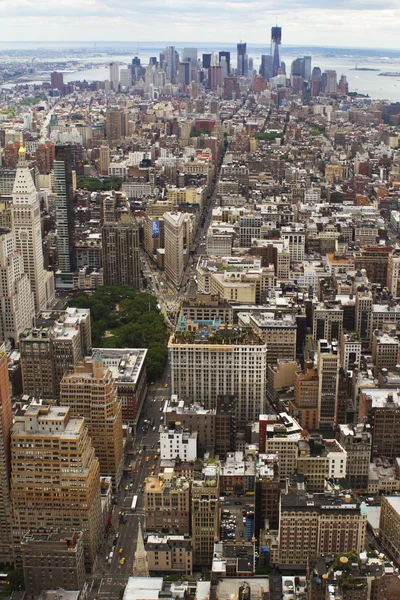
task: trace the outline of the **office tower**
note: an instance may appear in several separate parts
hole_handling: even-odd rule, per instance
[[[226,51],[220,51],[219,54],[219,63],[221,63],[221,60],[224,56],[226,60],[228,76],[230,75],[231,68],[230,61],[230,52]]]
[[[28,330],[21,336],[20,343],[23,389],[25,394],[31,395],[42,398],[55,398],[59,396],[61,379],[68,370],[72,368],[87,355],[91,352],[91,340],[90,311],[86,309],[67,308],[65,311],[61,311],[46,322],[43,318],[40,326]]]
[[[92,359],[86,359],[63,377],[60,387],[60,405],[70,407],[72,416],[84,417],[99,463],[101,476],[112,476],[114,489],[118,489],[122,474],[123,464],[122,408],[118,396],[116,383],[109,368],[104,366],[101,356],[97,355]]]
[[[12,564],[13,560],[13,551],[11,521],[10,477],[11,466],[10,445],[10,432],[13,420],[11,400],[11,392],[8,373],[8,357],[5,352],[1,352],[0,355],[0,480],[1,484],[0,505],[0,560],[2,564]]]
[[[225,56],[224,58],[223,56],[220,61],[220,65],[222,74],[222,80],[228,76],[228,69]]]
[[[366,536],[367,516],[366,510],[355,501],[351,496],[336,488],[336,493],[328,491],[323,494],[304,494],[304,484],[302,489],[282,493],[280,506],[279,545],[277,563],[281,565],[294,565],[306,567],[311,557],[319,557],[323,555],[332,555],[354,551],[358,553],[364,550]]]
[[[309,360],[305,364],[304,371],[299,371],[294,374],[294,395],[293,402],[289,403],[290,414],[294,416],[305,430],[317,429],[318,425],[318,399],[319,379],[317,370],[314,367],[313,362]]]
[[[64,83],[63,78],[63,74],[55,71],[51,73],[51,88],[59,90],[61,92],[63,91]]]
[[[257,418],[258,414],[263,411],[265,400],[267,347],[255,333],[240,329],[232,336],[229,329],[212,330],[213,328],[199,325],[195,332],[183,331],[175,333],[169,341],[171,368],[171,391],[181,399],[202,403],[206,409],[215,408],[217,396],[228,394],[236,397],[236,418],[239,426]],[[197,367],[201,363],[201,370]]]
[[[182,62],[189,61],[193,67],[197,65],[197,57],[198,53],[197,48],[184,48],[182,54]]]
[[[104,143],[100,146],[99,155],[99,161],[98,165],[99,175],[103,175],[107,176],[108,174],[108,169],[110,162],[110,151],[109,146]]]
[[[362,344],[362,348],[369,350],[371,348],[372,326],[372,310],[373,300],[371,291],[363,286],[361,286],[357,289],[356,294],[355,321],[356,331],[361,339]]]
[[[140,290],[139,241],[139,229],[137,223],[128,215],[122,215],[121,220],[113,223],[105,222],[102,229],[102,257],[104,285],[110,285],[119,286],[128,285]]]
[[[144,511],[146,518],[146,530],[158,532],[167,529],[175,534],[187,534],[190,530],[190,485],[189,481],[186,477],[175,472],[171,469],[162,473],[157,477],[149,477],[144,489]]]
[[[191,523],[193,554],[193,564],[199,566],[208,566],[211,564],[214,550],[214,543],[219,540],[220,518],[219,467],[219,463],[215,464],[203,466],[202,472],[198,474],[192,482],[191,513]]]
[[[211,53],[209,54],[202,54],[202,65],[204,69],[209,69],[211,65],[211,59],[212,55]]]
[[[46,141],[38,145],[36,149],[36,159],[38,168],[40,174],[49,174],[53,170],[53,166],[55,157],[55,148],[54,144],[50,141]]]
[[[166,72],[167,76],[167,80],[172,83],[175,83],[176,74],[177,70],[177,56],[176,50],[174,46],[168,46],[165,51]]]
[[[50,587],[54,589],[60,588],[64,590],[81,591],[85,584],[85,568],[83,542],[83,532],[62,530],[57,533],[39,533],[30,531],[25,534],[21,543],[21,552],[25,586],[25,590],[28,596],[37,598],[43,590]]]
[[[311,101],[311,86],[309,82],[307,81],[303,81],[302,86],[301,92],[302,94],[302,104],[305,106],[309,105]]]
[[[121,141],[121,137],[125,136],[127,133],[127,124],[128,116],[126,112],[121,110],[117,108],[113,108],[106,111],[106,133],[107,141],[110,147],[116,146]]]
[[[281,486],[279,471],[279,463],[277,454],[259,454],[257,463],[256,464],[255,483],[255,537],[259,536],[260,529],[264,529],[266,520],[270,529],[277,530],[279,523],[279,505]]]
[[[337,91],[337,75],[336,71],[332,70],[327,70],[323,73],[322,78],[322,83],[323,89],[325,93],[336,93]]]
[[[57,239],[58,269],[63,273],[70,273],[75,271],[76,267],[74,240],[74,217],[73,194],[73,171],[72,167],[73,159],[71,146],[56,146],[55,152],[54,169],[54,184],[57,230]]]
[[[119,63],[117,62],[111,62],[109,65],[110,78],[110,82],[113,90],[118,90],[119,82]]]
[[[222,67],[219,65],[211,65],[210,70],[209,78],[210,82],[210,86],[211,90],[216,91],[217,91],[218,88],[222,86],[222,80],[223,82],[222,73]]]
[[[314,339],[317,341],[321,339],[324,339],[331,343],[333,340],[340,341],[343,329],[343,310],[341,305],[332,305],[327,302],[325,303],[321,303],[314,308],[313,329]]]
[[[383,368],[393,372],[398,364],[399,348],[400,344],[397,336],[384,333],[376,329],[373,333],[372,340],[372,357],[375,369],[375,374],[378,375]]]
[[[278,75],[278,70],[281,66],[281,46],[282,28],[276,26],[271,28],[271,54],[273,63],[272,68],[273,76]]]
[[[265,80],[268,82],[271,77],[273,77],[273,59],[272,55],[262,55],[261,58],[260,73]]]
[[[131,67],[132,81],[136,81],[141,76],[142,72],[141,62],[139,57],[134,57],[132,60]],[[151,56],[150,60],[150,64],[156,64],[157,62],[156,58]]]
[[[346,479],[352,489],[363,491],[368,491],[369,467],[370,467],[372,439],[370,430],[364,425],[348,425],[340,424],[337,437],[340,444],[347,451]]]
[[[351,333],[343,333],[341,339],[341,348],[340,359],[341,365],[346,373],[349,371],[353,371],[356,366],[358,367],[360,363],[362,347],[361,340],[356,332]]]
[[[20,148],[19,160],[13,190],[13,201],[12,205],[13,221],[17,250],[22,257],[24,271],[28,276],[34,297],[36,315],[47,307],[52,305],[54,298],[54,279],[53,274],[45,271],[43,267],[42,237],[41,230],[40,205],[37,192],[31,175],[28,163],[25,159],[25,148]]]
[[[247,48],[247,44],[241,42],[237,44],[237,73],[238,77],[248,77],[248,61]]]
[[[312,97],[316,97],[320,95],[322,82],[322,76],[321,69],[318,67],[314,67],[312,71],[311,80],[311,93]]]
[[[133,571],[133,577],[149,577],[149,570],[146,550],[145,550],[142,531],[141,524],[139,519],[137,542],[134,558]]]
[[[127,68],[123,69],[121,69],[120,74],[120,86],[123,88],[130,88],[132,84],[132,74],[131,69]]]
[[[305,70],[304,58],[296,58],[293,62],[292,60],[291,69],[291,76],[298,76],[304,78]]]
[[[338,377],[339,359],[337,343],[329,344],[327,340],[322,339],[318,341],[317,362],[317,367],[319,379],[318,399],[319,417],[319,427],[325,426],[332,427],[337,424]]]
[[[226,460],[227,454],[236,450],[236,402],[235,397],[230,395],[220,395],[217,399],[217,405],[215,419],[215,440],[214,444],[215,454],[219,456],[220,460]]]
[[[90,572],[102,538],[103,528],[101,505],[99,464],[83,418],[73,418],[69,407],[54,407],[32,402],[28,407],[20,409],[14,416],[14,423],[11,430],[11,491],[13,532],[16,563],[21,566],[22,561],[20,544],[23,540],[25,534],[30,531],[53,531],[59,530],[82,531],[86,570]]]
[[[164,216],[165,254],[165,273],[169,280],[178,288],[181,283],[185,266],[184,227],[185,214],[178,212],[166,212]]]
[[[178,72],[177,83],[188,85],[189,85],[190,81],[190,62],[180,62],[178,68]]]
[[[2,276],[0,287],[0,340],[5,341],[10,341],[13,347],[17,344],[21,333],[27,328],[32,326],[35,314],[34,299],[29,280],[27,275],[23,269],[23,261],[21,256],[16,249],[16,243],[15,236],[13,231],[0,231],[0,268]]]
[[[238,81],[237,77],[233,76],[228,76],[230,77],[225,77],[224,82],[224,87],[223,96],[224,100],[235,100],[240,98],[240,90]]]

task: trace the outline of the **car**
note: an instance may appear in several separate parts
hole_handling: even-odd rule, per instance
[[[161,413],[163,411],[163,407],[160,407],[159,412]]]
[[[169,388],[168,387],[168,383],[165,384],[165,389]]]
[[[126,491],[130,490],[129,489],[128,485],[127,487],[126,485],[124,489],[126,490],[124,491]]]
[[[156,466],[154,463],[151,468],[153,470],[155,470]]]
[[[157,460],[158,459],[158,455],[156,453],[154,456],[154,460]]]
[[[156,430],[156,426],[153,426],[152,431],[155,432]]]
[[[164,402],[164,397],[161,397],[160,400],[160,402]]]
[[[122,555],[123,554],[123,550],[122,546],[119,550],[119,554]]]
[[[125,562],[125,557],[122,557],[119,562],[120,565],[123,566]]]
[[[151,471],[150,474],[150,476],[154,476],[154,471]]]
[[[148,463],[150,458],[149,456],[146,456],[145,462]]]
[[[245,525],[246,521],[246,517],[243,517],[243,522]]]

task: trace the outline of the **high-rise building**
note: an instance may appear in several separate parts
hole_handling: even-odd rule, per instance
[[[177,54],[176,50],[174,46],[168,46],[165,51],[166,72],[168,81],[174,83],[175,81],[177,69]]]
[[[247,48],[247,44],[241,42],[237,44],[237,75],[240,77],[248,77],[248,61]]]
[[[110,147],[116,146],[120,142],[122,138],[128,134],[128,128],[129,120],[128,111],[119,109],[114,107],[106,111],[106,133],[107,141]]]
[[[196,66],[197,64],[197,60],[198,52],[197,48],[191,47],[189,48],[183,48],[182,57],[182,61],[184,62],[189,60],[192,66]]]
[[[119,73],[119,63],[117,62],[111,62],[109,65],[110,78],[110,82],[112,86],[112,89],[117,90],[118,90],[119,82],[120,78]]]
[[[216,91],[217,91],[218,88],[222,86],[223,78],[222,67],[219,65],[211,65],[210,70],[210,86],[211,90]]]
[[[240,90],[238,81],[237,77],[233,76],[229,76],[224,78],[223,85],[224,86],[223,95],[224,100],[235,100],[240,98]]]
[[[356,330],[361,340],[363,349],[371,349],[372,325],[372,309],[373,303],[372,294],[370,290],[363,286],[361,286],[357,289],[356,294],[355,321]]]
[[[274,76],[278,75],[278,71],[281,66],[281,46],[282,28],[277,26],[271,28],[271,54],[273,63],[272,67],[273,75]]]
[[[332,305],[328,303],[321,303],[314,308],[313,329],[314,339],[317,341],[321,339],[329,340],[327,342],[332,342],[333,340],[340,341],[343,329],[343,310],[340,305],[338,306]]]
[[[86,359],[63,377],[60,387],[60,405],[70,407],[72,416],[84,417],[99,462],[101,475],[112,477],[114,488],[118,489],[122,475],[123,459],[122,407],[118,395],[116,383],[109,368],[104,366],[101,356],[97,355],[92,359]]]
[[[322,86],[323,88],[325,93],[336,93],[337,91],[338,84],[337,83],[337,72],[333,70],[326,70],[322,75]]]
[[[64,84],[63,77],[63,73],[60,73],[55,71],[51,73],[51,88],[59,90],[61,93],[63,90]]]
[[[398,496],[382,496],[381,500],[380,523],[379,521],[380,539],[384,548],[397,563],[400,557],[400,504]]]
[[[102,538],[102,526],[99,464],[92,445],[84,419],[72,417],[69,407],[53,407],[31,402],[29,406],[20,409],[14,416],[14,423],[11,430],[11,492],[13,533],[16,564],[22,566],[21,543],[28,532],[65,530],[82,531],[86,570],[90,572]]]
[[[99,156],[98,169],[100,175],[108,176],[108,169],[110,162],[110,150],[108,145],[104,143],[100,146],[99,152]]]
[[[260,75],[267,81],[272,77],[273,77],[273,59],[272,55],[261,55]]]
[[[318,341],[317,361],[317,365],[319,380],[318,399],[319,415],[319,427],[323,426],[327,427],[337,425],[338,383],[339,357],[337,343],[329,344],[327,340],[322,339]]]
[[[318,425],[318,399],[319,379],[317,370],[314,367],[313,362],[309,360],[305,364],[304,371],[299,371],[294,374],[294,395],[293,402],[289,402],[290,414],[294,416],[305,430],[317,429]]]
[[[103,273],[104,285],[110,285],[119,286],[128,285],[140,290],[139,229],[137,223],[128,215],[122,215],[121,220],[114,223],[105,222],[102,229],[102,239]]]
[[[222,57],[225,57],[227,66],[227,73],[229,77],[231,69],[230,62],[230,52],[226,51],[220,51],[219,54],[219,61],[221,64],[221,62]]]
[[[341,445],[347,452],[346,479],[353,490],[368,491],[368,486],[369,472],[371,456],[371,448],[372,440],[370,430],[364,425],[349,425],[339,424],[338,440]]]
[[[73,165],[72,146],[56,146],[55,152],[54,169],[54,184],[57,230],[57,239],[58,269],[63,273],[70,273],[75,271],[76,267],[74,243],[74,217],[73,194]]]
[[[169,345],[171,368],[171,391],[182,399],[201,403],[206,409],[215,408],[218,395],[233,395],[236,400],[236,413],[237,423],[241,426],[257,418],[264,408],[266,392],[266,359],[267,347],[256,334],[239,328],[233,336],[229,326],[214,331],[212,327],[196,326],[194,331],[178,331],[170,338]]]
[[[268,520],[269,529],[277,530],[279,523],[279,505],[281,486],[279,472],[278,454],[260,454],[256,463],[255,486],[255,536],[258,537],[260,530],[265,527],[265,521]]]
[[[54,589],[60,588],[64,590],[79,591],[83,590],[85,583],[85,568],[82,532],[62,530],[58,533],[47,533],[27,532],[23,537],[21,545],[21,551],[25,586],[25,590],[29,598],[38,598],[41,592],[50,586]]]
[[[209,69],[211,65],[211,60],[212,54],[203,54],[202,57],[202,64],[204,69]]]
[[[31,175],[28,163],[25,158],[25,148],[20,148],[19,160],[13,188],[13,200],[12,204],[13,224],[15,234],[17,250],[22,257],[24,271],[28,276],[34,297],[36,315],[47,307],[54,303],[54,278],[53,274],[44,270],[43,263],[40,205],[37,192]]]
[[[15,236],[13,231],[0,231],[0,267],[2,275],[0,286],[0,340],[5,341],[10,341],[13,347],[17,344],[21,333],[27,328],[32,327],[35,314],[34,299],[29,280],[27,275],[24,271],[22,257],[16,249],[16,243]]]
[[[40,174],[49,174],[53,169],[54,162],[55,156],[55,148],[54,144],[50,141],[46,141],[38,145],[36,149],[36,157],[38,169]]]
[[[178,71],[177,82],[181,84],[189,85],[190,81],[190,70],[191,66],[190,62],[180,62],[178,67]]]
[[[219,464],[220,463],[204,466],[202,471],[192,482],[191,511],[191,523],[193,554],[193,564],[200,566],[209,566],[212,560],[214,548],[214,543],[219,540],[220,518]]]
[[[311,95],[312,97],[316,97],[320,95],[322,82],[322,76],[321,69],[318,67],[314,67],[312,71],[311,80]]]
[[[178,212],[168,212],[164,214],[165,257],[165,273],[169,280],[178,288],[181,283],[185,266],[185,252],[188,252],[185,248],[185,227],[184,225],[185,217],[184,213]]]
[[[146,527],[148,531],[154,531],[159,532],[167,529],[175,534],[187,534],[190,530],[190,484],[188,479],[168,470],[156,477],[149,477],[144,489],[144,509],[146,517]]]
[[[304,483],[303,490],[290,491],[281,495],[280,512],[279,537],[278,541],[279,547],[277,564],[288,565],[306,566],[310,558],[354,551],[358,553],[363,550],[366,537],[367,515],[366,510],[361,506],[348,494],[342,493],[339,498],[336,493],[310,494],[304,494]]]
[[[358,422],[361,423],[367,422],[372,428],[372,450],[371,454],[372,458],[382,457],[386,457],[390,459],[395,459],[400,454],[400,441],[398,433],[400,426],[400,397],[398,391],[393,389],[361,387],[359,395],[359,405]]]
[[[0,560],[2,564],[12,564],[13,560],[13,544],[12,539],[11,516],[10,481],[11,467],[10,442],[10,432],[13,421],[11,398],[11,392],[8,373],[8,357],[5,351],[0,353],[0,481],[1,485],[0,504]]]
[[[65,373],[91,352],[91,340],[90,311],[85,309],[68,308],[51,317],[45,313],[41,315],[40,326],[27,330],[22,335],[20,341],[23,388],[25,394],[32,395],[42,398],[58,398],[61,380]]]

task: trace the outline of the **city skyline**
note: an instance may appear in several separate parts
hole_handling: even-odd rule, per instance
[[[284,44],[295,45],[305,41],[310,45],[347,46],[347,40],[351,39],[352,47],[371,47],[371,39],[375,48],[394,48],[398,47],[397,31],[400,20],[400,10],[395,2],[386,3],[384,11],[376,0],[364,2],[361,9],[358,0],[351,0],[345,3],[339,0],[325,7],[323,2],[305,0],[295,3],[289,0],[280,3],[272,1],[266,5],[259,0],[244,3],[234,0],[218,3],[214,0],[207,0],[200,5],[188,5],[181,0],[169,1],[151,0],[146,3],[146,13],[141,12],[139,7],[129,6],[117,0],[96,0],[90,3],[48,1],[45,6],[18,0],[14,2],[4,0],[0,6],[0,16],[11,41],[32,39],[32,32],[42,40],[89,41],[107,40],[112,41],[123,38],[141,41],[161,40],[167,28],[170,38],[177,42],[198,38],[201,29],[203,42],[211,42],[217,39],[227,43],[239,39],[251,39],[261,44],[268,35],[270,27],[277,24],[284,29]],[[144,36],[143,17],[147,26]],[[310,29],[310,23],[316,24]]]

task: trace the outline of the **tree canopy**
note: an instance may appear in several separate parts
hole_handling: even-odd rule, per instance
[[[118,348],[122,347],[139,348],[147,348],[147,372],[149,381],[153,381],[163,373],[166,365],[168,356],[167,345],[167,330],[164,319],[157,307],[157,298],[150,294],[137,292],[133,287],[127,286],[120,287],[108,286],[102,286],[91,297],[81,292],[67,304],[77,308],[89,308],[91,313],[92,341],[94,347]]]

